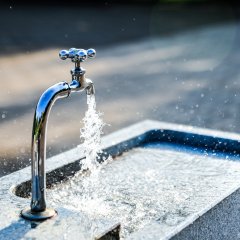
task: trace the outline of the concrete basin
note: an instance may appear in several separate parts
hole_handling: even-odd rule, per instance
[[[110,134],[103,138],[104,156],[109,155],[113,156],[113,160],[100,169],[100,184],[96,187],[97,195],[102,197],[102,203],[110,210],[97,213],[93,217],[83,210],[72,206],[73,197],[77,195],[80,203],[82,196],[78,192],[84,177],[75,177],[80,168],[80,161],[84,158],[82,146],[73,149],[47,160],[47,178],[49,205],[53,204],[58,212],[58,216],[43,223],[29,222],[19,217],[20,211],[29,205],[30,187],[30,167],[26,168],[6,176],[0,179],[0,207],[1,211],[0,222],[0,239],[44,239],[48,238],[55,239],[97,239],[162,239],[240,239],[239,208],[240,166],[239,157],[240,149],[239,145],[240,135],[230,133],[147,120]],[[67,195],[62,191],[74,179],[77,187],[69,189],[74,193]],[[51,196],[59,193],[62,203],[52,201]]]

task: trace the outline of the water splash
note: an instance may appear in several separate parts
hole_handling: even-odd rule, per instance
[[[100,218],[108,214],[110,210],[106,206],[104,202],[105,198],[100,197],[96,190],[100,188],[103,180],[100,174],[101,170],[111,159],[110,157],[100,164],[100,155],[103,151],[101,145],[101,136],[103,133],[103,129],[106,125],[100,116],[104,115],[96,110],[96,103],[94,95],[87,95],[87,102],[88,108],[82,121],[84,125],[80,130],[80,139],[84,141],[82,145],[85,157],[85,158],[81,160],[81,171],[77,172],[71,179],[68,186],[60,185],[62,192],[58,191],[56,193],[52,192],[48,196],[53,199],[53,204],[59,204],[65,208],[74,211],[78,210],[82,213],[79,216],[79,222],[84,222],[86,226],[84,231],[88,232],[91,236],[90,239],[95,239],[96,234],[99,230],[97,226],[91,223],[96,222],[104,218]],[[75,188],[80,191],[76,193],[69,190]],[[69,205],[69,201],[65,202],[65,198],[71,200],[71,205]],[[78,182],[79,178],[81,178],[81,182]]]
[[[153,229],[148,228],[149,224],[156,223],[160,226],[162,235],[177,227],[185,221],[189,222],[189,219],[206,209],[206,203],[210,205],[214,204],[221,196],[225,196],[229,189],[233,189],[237,186],[240,175],[240,163],[237,161],[229,161],[220,156],[219,157],[194,153],[190,151],[176,151],[176,147],[167,145],[161,144],[149,145],[136,148],[124,153],[109,164],[107,164],[100,168],[98,180],[97,184],[92,184],[93,176],[83,176],[79,175],[78,178],[71,179],[70,183],[64,183],[51,190],[52,202],[56,207],[60,205],[75,212],[82,212],[87,215],[93,223],[97,218],[102,219],[114,220],[121,223],[121,239],[132,239],[131,235],[138,231],[141,233],[142,229],[146,226],[145,233],[147,228],[159,235],[159,228]],[[96,230],[90,229],[93,233],[93,237]],[[134,239],[141,239],[137,237]],[[89,184],[87,188],[85,186]]]
[[[92,94],[91,95],[87,95],[87,100],[88,108],[83,119],[84,127],[80,129],[80,137],[83,141],[84,154],[86,158],[82,160],[82,170],[88,170],[92,173],[96,171],[100,164],[99,163],[99,154],[102,153],[101,146],[101,136],[103,133],[103,127],[106,125],[101,118],[102,114],[102,113],[96,111],[96,105],[95,96],[96,95]]]
[[[96,212],[106,212],[105,205],[101,197],[99,197],[95,190],[99,188],[100,181],[100,177],[99,173],[103,165],[99,163],[100,158],[100,154],[103,152],[101,146],[101,136],[103,133],[103,129],[106,124],[103,121],[101,117],[104,114],[97,112],[96,107],[95,94],[90,94],[92,95],[87,95],[87,102],[88,108],[83,119],[84,126],[80,130],[80,138],[83,142],[82,146],[83,146],[85,158],[81,162],[82,166],[81,167],[82,170],[74,176],[71,182],[71,186],[77,184],[77,188],[80,189],[78,196],[73,204],[76,208],[92,216],[91,222],[96,218]],[[76,180],[80,175],[85,175],[85,179],[83,177],[80,185]],[[91,227],[88,229],[92,234],[92,239],[96,231],[96,230]],[[72,199],[71,194],[67,195]]]

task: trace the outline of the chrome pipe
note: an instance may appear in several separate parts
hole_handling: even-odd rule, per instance
[[[23,210],[21,214],[25,219],[38,221],[47,219],[57,214],[54,209],[50,209],[46,207],[46,173],[45,169],[46,155],[46,139],[48,118],[52,107],[54,103],[57,99],[64,98],[68,97],[71,92],[79,92],[85,90],[87,94],[94,94],[94,88],[93,84],[91,80],[85,78],[85,70],[80,67],[80,61],[86,59],[85,55],[88,56],[88,52],[91,53],[91,59],[93,56],[93,50],[95,55],[95,50],[91,49],[87,52],[84,50],[75,51],[75,54],[71,53],[71,48],[69,51],[63,50],[59,54],[61,59],[65,59],[66,55],[74,59],[75,65],[75,69],[71,70],[72,77],[72,81],[70,84],[66,82],[61,82],[54,85],[47,89],[41,96],[36,107],[34,116],[32,134],[31,155],[32,163],[31,167],[32,177],[32,196],[31,200],[30,209]],[[65,57],[63,58],[61,54],[64,51]],[[76,54],[78,58],[73,58]]]
[[[64,82],[59,82],[61,83],[56,84],[49,88],[42,94],[36,107],[33,124],[32,135],[31,157],[32,161],[32,192],[31,207],[31,211],[36,212],[43,212],[46,208],[46,192],[45,194],[46,186],[45,159],[46,159],[46,144],[47,124],[50,111],[54,103],[58,99],[68,97],[70,93],[70,88],[68,83]]]

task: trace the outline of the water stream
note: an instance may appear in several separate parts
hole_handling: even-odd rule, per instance
[[[101,113],[96,111],[96,105],[95,96],[96,95],[92,94],[91,95],[87,95],[87,102],[88,108],[83,119],[84,126],[80,131],[80,137],[83,141],[84,153],[86,157],[82,162],[82,168],[83,170],[87,170],[87,168],[90,172],[94,173],[100,165],[98,161],[99,155],[102,152],[101,147],[101,135],[103,132],[103,128],[105,125],[101,118]]]
[[[99,206],[98,207],[99,198],[96,193],[95,189],[98,188],[99,182],[99,174],[100,170],[103,165],[99,163],[99,156],[102,152],[101,143],[101,136],[103,133],[103,129],[106,124],[105,124],[100,116],[104,115],[96,110],[96,103],[95,94],[87,95],[87,102],[88,108],[82,121],[84,125],[80,130],[80,138],[83,142],[82,147],[83,145],[85,158],[81,163],[82,164],[81,171],[76,174],[74,178],[78,178],[80,176],[88,176],[87,178],[83,178],[81,184],[82,192],[80,201],[80,196],[77,200],[77,206],[79,203],[81,201],[81,205],[85,212],[89,212],[89,210],[93,214]],[[76,184],[72,180],[71,184]]]

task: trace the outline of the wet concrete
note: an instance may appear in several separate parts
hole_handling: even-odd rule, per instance
[[[121,239],[169,239],[235,239],[239,234],[238,210],[239,206],[239,156],[240,150],[239,145],[240,135],[237,134],[147,120],[120,130],[108,135],[103,138],[103,147],[105,154],[111,154],[114,158],[92,175],[77,173],[76,163],[79,169],[79,159],[83,159],[84,153],[83,145],[53,157],[47,160],[46,169],[48,175],[47,179],[56,185],[47,190],[48,207],[54,207],[58,213],[58,216],[37,226],[19,218],[20,211],[28,206],[30,201],[25,195],[30,189],[26,183],[30,180],[30,166],[1,178],[0,193],[0,209],[2,213],[0,217],[0,239],[7,237],[12,240],[17,238],[26,239],[45,239],[50,236],[54,239],[75,239],[78,235],[82,239],[92,239],[92,236],[99,236],[121,224]],[[58,172],[65,173],[61,176],[67,177],[70,169],[72,178],[63,180]]]

